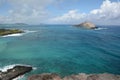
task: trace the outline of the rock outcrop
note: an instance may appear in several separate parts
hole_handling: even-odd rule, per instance
[[[58,75],[57,74],[47,73],[45,74],[33,75],[28,78],[28,80],[120,80],[120,75],[108,74],[109,73],[99,74],[87,74],[81,73],[77,75],[65,76],[67,77],[62,78]]]
[[[0,36],[3,36],[11,34],[24,33],[24,31],[17,29],[0,29]]]
[[[97,28],[96,25],[90,22],[84,22],[82,23],[74,26],[85,28],[90,29],[96,29]]]
[[[42,73],[44,74],[33,75],[29,77],[28,76],[28,80],[61,80],[60,76],[54,73]]]
[[[11,69],[9,69],[5,72],[0,71],[0,80],[11,80],[19,76],[31,71],[32,69],[32,67],[26,66],[16,66]]]

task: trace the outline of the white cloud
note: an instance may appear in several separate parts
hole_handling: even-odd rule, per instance
[[[0,23],[10,23],[15,22],[13,23],[19,22],[32,23],[36,24],[37,23],[45,22],[43,21],[46,20],[48,18],[48,14],[49,15],[47,10],[46,9],[47,5],[52,3],[54,0],[6,0],[6,1],[4,0],[4,2],[9,3],[10,7],[10,10],[8,10],[8,14],[10,15],[6,16],[2,16],[2,14],[0,18]],[[3,4],[3,0],[0,0],[1,4]]]
[[[69,23],[73,22],[73,23],[77,22],[75,23],[80,23],[82,21],[86,21],[84,20],[91,21],[92,21],[98,24],[110,24],[108,25],[113,24],[115,24],[120,25],[120,21],[119,23],[120,19],[120,2],[111,2],[110,0],[107,0],[103,1],[103,2],[99,9],[95,9],[91,11],[87,14],[83,13],[80,13],[76,10],[71,10],[67,13],[66,13],[61,16],[56,17],[50,20],[57,23]]]
[[[120,2],[112,2],[108,0],[104,1],[100,8],[101,9],[96,9],[91,11],[90,13],[94,15],[97,15],[98,17],[104,19],[102,18],[107,19],[113,19],[120,18]]]
[[[72,22],[73,23],[85,17],[86,15],[87,14],[83,13],[82,14],[77,11],[79,10],[70,10],[69,12],[62,15],[63,16],[56,17],[50,20],[53,22],[58,22],[62,23],[60,22],[64,23],[68,23]]]
[[[74,9],[69,11],[68,12],[63,14],[63,15],[51,18],[50,12],[47,11],[47,6],[51,4],[55,4],[53,5],[66,1],[64,0],[0,0],[0,6],[2,6],[6,3],[9,3],[10,7],[10,8],[7,13],[7,11],[5,12],[9,15],[5,16],[6,15],[0,15],[0,23],[13,23],[13,22],[15,23],[20,22],[33,24],[34,22],[34,24],[38,23],[38,24],[43,22],[54,23],[64,23],[68,24],[71,23],[71,24],[75,23],[79,23],[86,20],[88,21],[92,21],[96,23],[97,24],[119,24],[120,26],[120,2],[112,2],[109,0],[107,0],[103,1],[102,6],[101,4],[100,8],[96,9],[93,10],[88,13],[80,13],[78,9]]]

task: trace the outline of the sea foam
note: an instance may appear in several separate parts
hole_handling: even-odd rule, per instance
[[[93,29],[96,30],[103,30],[108,28],[95,28],[97,29]]]
[[[25,33],[15,33],[17,34],[13,34],[2,36],[3,37],[8,37],[17,36],[21,36]]]

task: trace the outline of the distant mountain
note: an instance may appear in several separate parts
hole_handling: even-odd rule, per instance
[[[23,23],[15,23],[15,25],[27,25],[29,24]]]
[[[16,23],[10,24],[4,23],[6,24],[1,23],[0,25],[29,25],[25,23]]]

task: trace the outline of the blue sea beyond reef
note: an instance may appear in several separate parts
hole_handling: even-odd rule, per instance
[[[73,27],[75,26],[65,25],[16,25],[0,25],[0,28],[12,28],[21,29],[26,31],[26,33],[18,36],[0,37],[0,68],[2,69],[3,67],[15,64],[21,64],[30,65],[36,68],[36,69],[29,73],[25,75],[26,76],[20,80],[23,80],[27,78],[25,77],[33,74],[48,73],[57,73],[61,75],[62,76],[71,75],[69,74],[88,73],[102,73],[106,72],[109,73],[120,74],[120,26],[98,26],[101,28],[94,30],[89,30]]]

